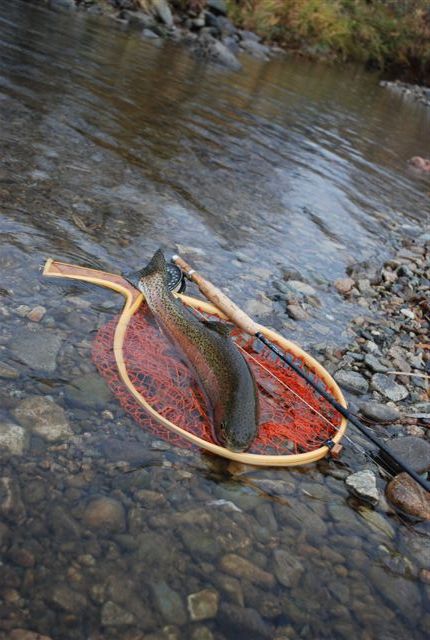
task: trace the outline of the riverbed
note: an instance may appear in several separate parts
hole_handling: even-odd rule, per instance
[[[0,451],[0,637],[26,628],[54,639],[237,640],[244,638],[296,638],[425,639],[428,626],[429,587],[420,572],[428,566],[429,537],[425,525],[399,517],[382,498],[374,509],[351,497],[344,481],[348,474],[366,467],[367,459],[350,446],[342,462],[329,461],[292,470],[244,470],[217,459],[155,439],[128,417],[99,377],[91,358],[91,342],[98,328],[111,320],[122,306],[118,296],[94,287],[43,279],[40,269],[48,257],[117,273],[143,266],[160,245],[167,254],[178,252],[263,322],[310,350],[347,345],[350,338],[349,322],[364,311],[358,302],[341,296],[333,285],[356,262],[384,263],[405,239],[418,237],[430,222],[429,181],[406,165],[411,155],[429,156],[430,110],[381,89],[378,77],[353,67],[333,68],[282,55],[265,62],[242,56],[242,71],[234,72],[194,59],[186,48],[173,42],[150,42],[107,18],[49,11],[44,5],[15,0],[0,5],[0,318],[0,425],[16,424],[22,447],[12,455]],[[287,312],[278,283],[289,279],[311,287],[302,318]],[[382,497],[385,480],[377,477]]]

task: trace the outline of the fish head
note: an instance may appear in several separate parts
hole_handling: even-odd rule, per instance
[[[231,451],[239,453],[247,450],[257,435],[258,427],[257,408],[255,407],[246,410],[243,403],[230,408],[221,416],[216,416],[214,423],[214,433],[216,441],[221,445]]]

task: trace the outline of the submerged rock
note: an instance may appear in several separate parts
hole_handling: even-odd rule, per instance
[[[70,438],[73,434],[63,408],[58,405],[49,397],[37,396],[30,396],[24,400],[14,409],[13,414],[19,423],[45,440],[53,442]]]
[[[22,455],[28,446],[29,438],[28,432],[20,426],[10,423],[0,423],[0,456],[5,453],[12,455]]]
[[[0,362],[0,378],[8,379],[12,380],[13,379],[17,379],[19,376],[19,372],[13,367],[3,362]]]
[[[402,511],[420,519],[426,520],[430,520],[430,494],[426,491],[406,473],[401,473],[394,478],[388,485],[386,491],[387,499],[396,507]]]
[[[276,549],[273,554],[274,560],[274,572],[279,582],[286,587],[293,587],[297,585],[304,571],[304,567],[300,560],[290,553],[281,549]]]
[[[25,329],[20,331],[15,335],[14,340],[10,347],[12,353],[16,360],[22,363],[31,369],[47,373],[52,373],[56,370],[57,362],[57,357],[62,344],[62,339],[57,335],[39,327],[32,329]]]
[[[25,518],[25,508],[21,498],[21,493],[19,484],[17,480],[10,476],[0,477],[0,517],[15,523],[19,523]]]
[[[40,634],[37,632],[25,629],[16,628],[12,630],[8,633],[8,640],[51,640],[51,638],[45,635]]]
[[[112,397],[111,391],[104,380],[96,373],[89,373],[73,380],[65,388],[66,397],[74,404],[82,408],[99,409],[103,409]]]
[[[272,627],[265,623],[260,615],[255,609],[239,607],[235,605],[222,603],[220,607],[220,611],[217,619],[218,619],[222,627],[226,627],[229,632],[229,637],[234,637],[231,632],[236,632],[238,637],[248,637],[254,640],[266,639],[273,640],[273,631]]]
[[[235,554],[227,554],[221,559],[220,568],[227,573],[236,577],[248,580],[253,583],[268,587],[273,587],[275,583],[274,576],[265,571],[244,558]]]
[[[164,581],[160,581],[154,583],[151,587],[156,606],[159,611],[166,622],[170,624],[184,625],[187,621],[187,614],[181,596],[175,591]]]
[[[378,504],[379,498],[379,493],[376,484],[376,476],[372,471],[365,469],[348,476],[345,481],[346,484],[353,494],[359,497],[374,505]]]
[[[106,497],[101,497],[91,500],[84,510],[83,517],[84,523],[91,529],[117,532],[124,531],[125,527],[125,511],[123,505],[118,501],[112,498]]]
[[[369,577],[374,586],[390,604],[402,614],[415,620],[420,615],[421,605],[421,597],[418,586],[411,581],[400,576],[396,576],[380,567],[376,566],[372,566],[369,571]]]
[[[219,601],[219,594],[215,591],[208,589],[206,589],[199,592],[188,595],[188,610],[192,621],[199,621],[216,617]]]
[[[115,627],[131,625],[135,622],[135,618],[133,614],[111,601],[106,601],[103,606],[101,613],[101,622],[103,626],[110,627]]]

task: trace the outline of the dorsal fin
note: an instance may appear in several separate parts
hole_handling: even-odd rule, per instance
[[[202,324],[203,324],[209,329],[216,332],[220,335],[227,338],[230,334],[230,329],[228,325],[224,322],[215,320],[201,320]]]

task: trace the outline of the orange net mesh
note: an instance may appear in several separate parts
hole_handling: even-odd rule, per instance
[[[333,437],[341,422],[340,415],[299,376],[276,358],[273,353],[257,340],[234,329],[231,336],[243,351],[257,380],[261,412],[259,434],[248,451],[253,453],[286,455],[307,452],[322,446],[326,440]],[[208,441],[212,441],[210,424],[205,401],[188,367],[179,358],[175,349],[159,330],[144,303],[130,321],[124,343],[124,359],[129,376],[134,386],[156,411],[180,427]],[[186,439],[170,431],[149,416],[131,394],[119,376],[113,350],[113,339],[118,316],[99,329],[93,344],[92,357],[99,371],[126,412],[130,414],[136,422],[156,436],[178,446],[193,447]],[[305,366],[297,358],[295,363]],[[313,373],[306,367],[308,373]]]

